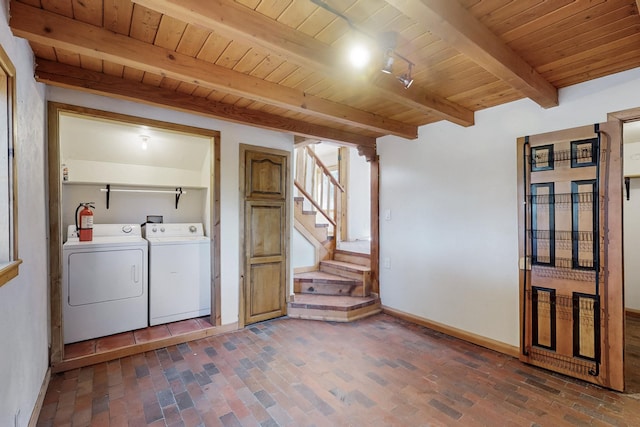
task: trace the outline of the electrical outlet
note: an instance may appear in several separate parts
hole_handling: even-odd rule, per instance
[[[391,211],[390,209],[386,209],[384,215],[384,219],[388,221],[391,220]]]
[[[383,262],[384,268],[389,269],[391,268],[390,262],[390,258],[389,257],[385,257]]]

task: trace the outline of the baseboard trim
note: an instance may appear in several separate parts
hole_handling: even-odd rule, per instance
[[[418,325],[423,326],[456,338],[514,357],[518,358],[520,354],[519,347],[506,344],[502,342],[478,335],[459,329],[433,321],[411,314],[389,307],[382,305],[382,312]]]
[[[637,318],[640,318],[640,310],[626,308],[625,311],[626,316]]]
[[[29,420],[28,427],[36,427],[46,394],[49,384],[51,377],[51,368],[48,368],[42,383],[35,405],[33,409]]]

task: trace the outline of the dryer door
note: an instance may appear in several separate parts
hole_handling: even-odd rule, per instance
[[[86,252],[79,252],[71,253],[68,258],[68,289],[69,305],[77,306],[136,297],[141,296],[144,291],[143,263],[144,251],[140,248],[133,249],[110,250]]]

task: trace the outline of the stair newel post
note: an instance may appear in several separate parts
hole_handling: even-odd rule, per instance
[[[321,205],[325,211],[328,211],[328,204],[325,197],[325,184],[326,178],[318,164],[317,159],[316,162],[316,167],[318,168],[319,174],[319,179],[320,183],[319,190],[319,198]]]
[[[311,148],[309,152],[311,164],[311,190],[310,192],[315,200],[318,200],[318,190],[316,182],[317,180],[317,163],[315,158],[315,154]]]
[[[304,147],[295,149],[296,156],[295,159],[295,180],[298,182],[304,182],[304,164],[306,156],[305,154],[306,147]]]

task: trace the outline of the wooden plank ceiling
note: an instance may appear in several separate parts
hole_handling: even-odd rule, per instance
[[[637,0],[170,0],[10,0],[10,25],[15,35],[28,39],[36,56],[36,77],[41,82],[200,114],[294,134],[299,137],[343,142],[355,146],[374,147],[376,138],[387,134],[415,139],[418,126],[446,119],[460,126],[473,126],[475,111],[527,97],[544,109],[558,105],[557,89],[640,66],[640,19]],[[359,72],[346,62],[346,49],[356,38],[372,47],[372,62]],[[393,74],[380,73],[389,44],[389,34],[395,35]],[[408,72],[410,62],[413,83],[407,90],[397,78]]]

